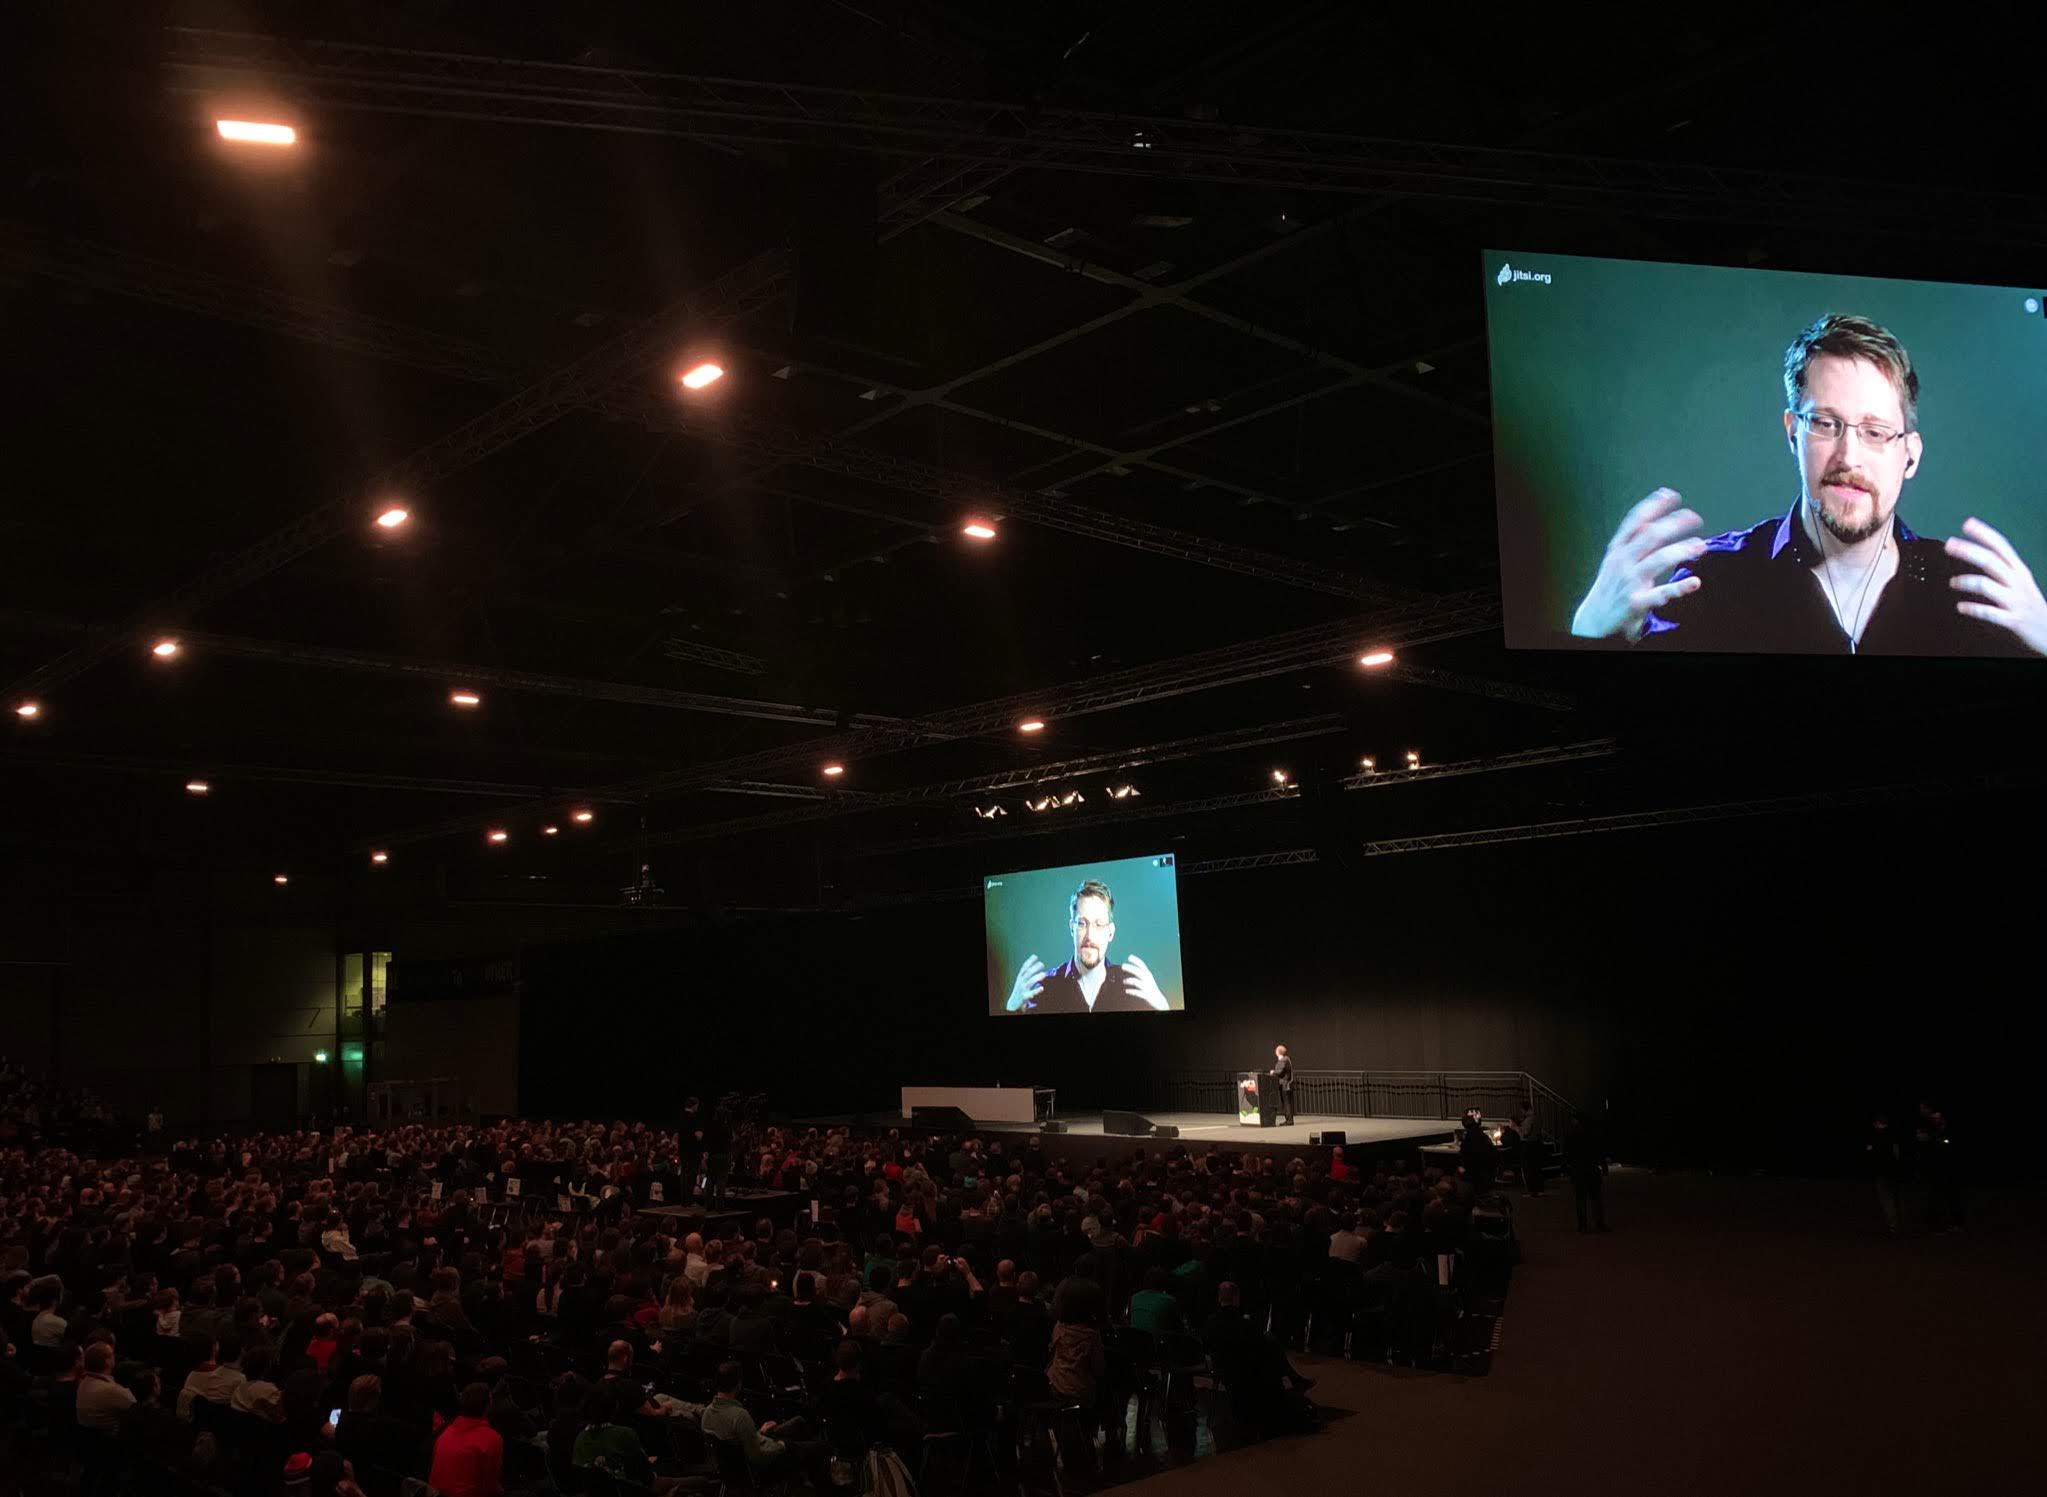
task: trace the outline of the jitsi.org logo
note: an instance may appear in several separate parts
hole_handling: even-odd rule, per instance
[[[1510,264],[1503,262],[1496,277],[1497,284],[1503,286],[1513,282],[1532,282],[1547,285],[1552,283],[1552,273],[1513,268]]]

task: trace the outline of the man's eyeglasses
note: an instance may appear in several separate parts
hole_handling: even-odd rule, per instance
[[[1839,440],[1852,425],[1838,416],[1823,412],[1801,411],[1796,414],[1796,419],[1809,435],[1823,442]],[[1863,445],[1879,452],[1886,451],[1907,433],[1881,424],[1865,422],[1853,426]]]
[[[1093,920],[1081,918],[1074,918],[1071,923],[1076,932],[1084,932],[1091,931],[1097,934],[1105,934],[1113,925],[1113,919]]]

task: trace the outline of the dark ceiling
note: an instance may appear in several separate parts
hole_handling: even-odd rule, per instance
[[[2036,273],[2047,231],[2038,170],[2000,147],[2028,94],[1983,59],[1914,54],[1910,102],[1742,25],[1616,36],[1551,15],[1428,26],[1346,3],[957,5],[826,1],[745,6],[225,5],[12,9],[0,287],[10,378],[0,675],[44,709],[2,743],[10,848],[27,864],[106,861],[308,887],[567,901],[614,899],[645,862],[672,904],[841,904],[961,887],[983,868],[1181,844],[1190,866],[1272,854],[1349,858],[1405,840],[1919,783],[1952,767],[1876,755],[1787,787],[1771,751],[1791,725],[1851,737],[1882,717],[1886,677],[1679,661],[1653,680],[1621,661],[1504,652],[1498,638],[1485,349],[1476,269],[1482,245],[2013,281]],[[1946,666],[1941,701],[2005,729],[2025,713],[2027,690],[2009,671]],[[304,138],[287,153],[224,149],[210,127],[222,107],[288,116]],[[676,391],[676,368],[712,356],[728,374],[700,396]],[[415,519],[391,536],[369,522],[394,497]],[[1368,677],[1351,657],[1382,644],[1399,662]],[[970,516],[1000,520],[992,545],[959,534]]]

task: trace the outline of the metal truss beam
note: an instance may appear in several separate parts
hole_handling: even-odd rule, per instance
[[[169,64],[185,88],[257,83],[312,110],[356,110],[679,137],[727,143],[862,150],[880,154],[1011,165],[1021,156],[1035,169],[1344,193],[1435,197],[1528,207],[1737,222],[1810,221],[1815,213],[1842,213],[1867,229],[1950,235],[1992,233],[2030,243],[2047,242],[2047,217],[2036,198],[1943,185],[1888,186],[1848,177],[1379,138],[1267,125],[1104,113],[1044,105],[924,97],[191,30],[168,32]]]
[[[737,674],[756,676],[765,674],[766,661],[756,656],[705,645],[677,637],[662,640],[663,655],[672,660],[701,665]]]
[[[1555,711],[1571,711],[1577,709],[1578,701],[1567,693],[1397,661],[1374,673],[1406,683],[1485,697]]]
[[[570,405],[654,431],[673,431],[744,451],[759,464],[735,488],[792,463],[955,506],[996,504],[1020,521],[1283,585],[1366,601],[1412,596],[1345,573],[1164,526],[1126,519],[1057,495],[1030,492],[856,446],[840,437],[815,438],[735,414],[720,421],[692,414],[642,388],[651,350],[670,349],[683,320],[673,310],[539,382],[411,458],[365,491],[413,486],[460,470],[556,419]],[[64,254],[15,229],[0,233],[0,244],[38,271],[65,279],[69,251],[80,251],[96,288],[424,367],[482,384],[506,385],[526,376],[477,345],[406,332],[391,323],[292,298],[289,316],[274,314],[268,296],[239,294],[218,278],[186,279],[149,260],[96,246],[71,245]],[[365,495],[332,502],[223,563],[183,590],[137,616],[128,629],[80,646],[17,685],[17,691],[47,690],[90,667],[134,634],[171,624],[365,522]],[[732,273],[742,300],[726,317],[703,312],[704,325],[733,320],[771,297],[787,257],[775,251]],[[615,545],[634,532],[677,519],[702,501],[695,499],[596,533],[594,546]],[[1175,469],[1186,480],[1231,490],[1231,482]],[[870,516],[935,528],[929,517],[874,515]],[[1267,251],[1267,247],[1216,270],[1218,274]]]
[[[822,727],[840,726],[840,710],[694,692],[627,682],[616,682],[445,661],[426,661],[362,651],[267,641],[201,631],[181,631],[179,638],[186,649],[197,653],[307,667],[400,677],[433,682],[438,685],[488,687],[531,694]],[[878,731],[907,731],[909,720],[860,712],[844,719],[847,726]]]
[[[1371,613],[1103,675],[1081,686],[1055,686],[1041,692],[1016,694],[913,719],[910,732],[858,730],[798,742],[734,758],[695,765],[602,787],[606,794],[634,800],[651,800],[687,792],[721,780],[769,779],[786,770],[901,748],[912,739],[947,740],[1010,729],[1026,710],[1050,721],[1108,711],[1304,669],[1348,662],[1364,647],[1396,648],[1487,631],[1498,624],[1498,599],[1488,594],[1470,593]],[[465,816],[394,832],[365,844],[386,847],[475,832],[483,823]]]
[[[173,761],[109,755],[25,753],[0,750],[0,763],[22,769],[46,768],[63,771],[112,774],[161,779],[167,784],[181,784],[199,772],[218,790],[229,791],[240,783],[272,783],[529,801],[548,798],[549,788],[543,785],[387,774],[347,769],[224,763],[188,757]],[[576,802],[617,803],[602,794],[575,796]]]
[[[1930,782],[1884,785],[1559,820],[1372,841],[1362,845],[1362,856],[1372,857],[1637,830],[1680,825],[1831,810],[1868,804],[1930,799],[2018,788],[2039,783],[2039,776],[1988,775],[1961,782]]]
[[[1269,785],[1261,789],[1183,801],[1132,807],[1124,801],[1110,814],[1073,818],[1060,811],[1039,813],[1026,820],[1011,819],[1010,824],[977,838],[955,834],[858,847],[849,856],[856,860],[962,845],[973,845],[1074,831],[1084,828],[1099,829],[1136,822],[1194,816],[1299,799],[1298,786]]]
[[[805,791],[804,798],[819,804],[756,816],[706,823],[640,838],[636,846],[661,846],[730,838],[872,810],[897,809],[967,796],[1049,785],[1069,785],[1086,776],[1122,774],[1139,767],[1186,760],[1343,732],[1346,725],[1342,717],[1326,715],[1185,738],[1157,744],[895,790],[856,795]],[[1118,810],[1116,820],[1142,819],[1159,813],[1149,808]],[[861,856],[926,845],[920,842],[863,849]],[[930,845],[981,838],[934,839]],[[1259,798],[1273,798],[1271,788],[1257,793]],[[796,792],[796,787],[776,786],[777,790]]]
[[[1377,789],[1408,785],[1422,781],[1515,770],[1612,756],[1621,752],[1617,740],[1603,738],[1440,764],[1426,764],[1413,769],[1394,766],[1348,776],[1342,783],[1346,790]]]

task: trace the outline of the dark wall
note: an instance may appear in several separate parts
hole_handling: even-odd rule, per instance
[[[684,932],[529,950],[522,1034],[522,1107],[537,1113],[672,1112],[683,1091],[761,1083],[791,1112],[885,1108],[904,1082],[1054,1084],[1068,1107],[1158,1104],[1164,1074],[1178,1067],[1253,1065],[1282,1039],[1305,1067],[1526,1069],[1584,1105],[1612,1104],[1615,1130],[1645,1159],[1819,1165],[1849,1159],[1867,1108],[1935,1096],[1983,1147],[2020,1117],[2026,1057],[2039,1037],[2032,935],[2038,882],[2007,859],[2039,839],[2037,802],[1958,798],[1716,823],[1182,880],[1188,1005],[1185,1015],[1010,1019],[986,1017],[979,903],[953,900],[860,915],[757,918]]]

